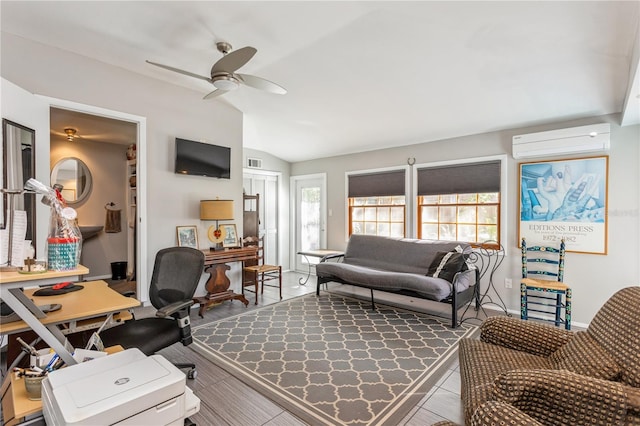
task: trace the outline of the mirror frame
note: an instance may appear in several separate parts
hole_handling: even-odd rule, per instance
[[[3,139],[2,156],[2,179],[0,186],[2,189],[6,186],[9,179],[9,166],[16,167],[9,163],[8,154],[8,147],[10,143],[17,143],[17,141],[11,141],[9,137],[10,135],[9,128],[14,127],[31,134],[31,148],[32,152],[31,159],[31,172],[28,177],[23,175],[23,185],[19,188],[5,188],[8,189],[23,189],[24,183],[30,178],[35,178],[36,165],[35,161],[36,143],[35,130],[19,124],[5,118],[2,118],[2,135]],[[35,249],[36,246],[35,236],[36,234],[36,212],[35,203],[36,199],[35,194],[27,193],[22,194],[27,214],[27,232],[26,239],[30,239]],[[6,209],[8,205],[8,195],[3,193],[2,196],[2,204],[0,207],[0,229],[5,229],[7,225],[6,220]],[[27,209],[27,200],[30,200],[30,209]]]
[[[68,206],[77,205],[83,203],[89,196],[92,190],[92,175],[90,170],[86,163],[76,157],[63,157],[58,160],[54,165],[51,171],[50,180],[52,187],[57,181],[57,175],[59,171],[61,164],[69,160],[73,160],[77,162],[79,167],[83,168],[87,177],[86,184],[81,194],[76,194],[76,200],[69,200],[63,197]]]

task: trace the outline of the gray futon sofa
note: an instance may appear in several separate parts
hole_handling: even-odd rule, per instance
[[[351,236],[341,262],[324,261],[316,265],[317,285],[317,296],[323,283],[334,282],[367,288],[371,290],[372,307],[374,307],[373,290],[389,292],[451,304],[451,326],[455,328],[458,324],[457,311],[473,299],[479,300],[478,272],[465,261],[472,250],[468,243],[451,241],[424,240],[401,238],[393,238],[355,234]]]

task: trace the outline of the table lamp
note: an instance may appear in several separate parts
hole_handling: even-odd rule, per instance
[[[210,241],[216,245],[210,248],[212,250],[219,250],[223,248],[222,242],[224,239],[223,231],[219,229],[218,221],[223,220],[233,220],[233,200],[200,200],[200,219],[204,221],[214,220],[216,224],[209,227],[207,234]]]

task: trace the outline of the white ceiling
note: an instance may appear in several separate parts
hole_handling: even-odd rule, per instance
[[[213,63],[221,57],[214,44],[222,39],[237,48],[250,45],[259,51],[239,72],[256,75],[280,84],[288,90],[287,95],[274,95],[246,87],[205,102],[227,102],[245,113],[245,146],[269,152],[289,162],[409,144],[619,112],[623,112],[623,124],[640,124],[638,59],[638,29],[640,1],[564,2],[357,2],[88,2],[0,2],[2,31],[61,48],[154,78],[197,90],[203,96],[212,90],[209,83],[151,66],[146,59],[207,76]]]

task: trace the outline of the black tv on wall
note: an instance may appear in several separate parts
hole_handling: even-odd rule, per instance
[[[175,141],[176,154],[175,163],[175,174],[181,174],[211,177],[225,179],[230,179],[230,158],[231,148],[216,145],[176,138]]]

